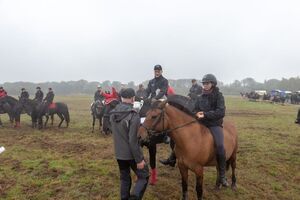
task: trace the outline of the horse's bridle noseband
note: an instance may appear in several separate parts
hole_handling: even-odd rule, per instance
[[[160,109],[161,111],[160,115],[157,117],[156,118],[151,128],[146,127],[144,124],[141,125],[147,132],[149,138],[150,138],[156,135],[163,134],[167,134],[173,131],[178,129],[189,125],[193,123],[197,122],[197,119],[191,121],[183,124],[171,129],[165,129],[165,125],[164,121],[165,115],[165,107],[163,108],[157,108],[155,109]],[[162,131],[156,131],[155,129],[162,118],[163,122],[163,126]],[[155,133],[159,133],[160,134],[155,134]]]

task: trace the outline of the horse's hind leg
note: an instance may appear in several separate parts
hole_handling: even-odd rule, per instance
[[[94,133],[95,119],[95,117],[93,113],[93,117],[92,128],[92,133]]]
[[[182,164],[178,163],[178,166],[180,171],[182,182],[182,200],[188,200],[188,168]]]
[[[62,122],[63,124],[64,119],[63,115],[59,113],[56,115],[58,115],[61,120],[61,121],[58,126],[60,129]]]
[[[54,119],[54,115],[52,113],[51,115],[51,126],[53,126]]]
[[[47,115],[45,115],[46,119],[44,125],[45,129],[46,128],[49,118],[49,116]]]
[[[229,161],[231,166],[232,172],[232,179],[231,188],[234,190],[236,190],[237,186],[236,185],[236,176],[235,172],[236,166],[236,150],[231,157]]]

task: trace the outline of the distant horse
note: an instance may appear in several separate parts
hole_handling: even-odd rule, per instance
[[[102,121],[104,113],[104,105],[101,100],[97,100],[92,104],[91,108],[93,120],[92,127],[92,132],[94,132],[95,122],[97,118],[99,121],[99,130],[101,130],[102,125]]]
[[[27,100],[22,103],[22,106],[19,106],[15,109],[14,113],[16,117],[16,118],[20,119],[20,115],[24,112],[31,116],[32,126],[32,128],[36,128],[37,126],[37,120],[38,116],[37,109],[38,105],[42,103],[35,100],[29,99],[25,99]]]
[[[212,135],[207,127],[200,123],[192,116],[169,104],[166,102],[156,102],[153,106],[151,110],[147,112],[146,118],[139,130],[139,134],[143,140],[155,135],[161,134],[161,132],[167,132],[176,144],[174,149],[177,159],[182,181],[182,199],[188,199],[188,169],[192,170],[196,176],[196,190],[198,199],[202,199],[203,191],[203,166],[216,166],[217,162],[216,161],[214,142]],[[227,163],[227,170],[231,164],[232,172],[232,188],[236,188],[236,177],[235,175],[237,146],[237,132],[233,124],[224,121],[224,145],[226,153]],[[216,187],[220,187],[219,178],[217,175]]]
[[[4,114],[7,113],[9,117],[11,123],[13,123],[15,120],[16,124],[15,127],[18,127],[20,124],[20,118],[16,117],[14,114],[15,110],[20,106],[19,101],[13,97],[9,96],[5,96],[7,97],[2,97],[0,100],[0,114]],[[2,125],[1,118],[0,120],[0,125]]]
[[[57,114],[61,120],[58,126],[60,128],[64,120],[65,122],[66,120],[66,127],[68,127],[69,126],[70,118],[68,107],[65,103],[59,102],[55,103],[53,103],[47,106],[47,104],[46,103],[42,103],[38,105],[36,109],[37,113],[38,125],[39,129],[46,127],[49,119],[49,115],[51,118],[51,125],[53,125],[54,115],[55,114]],[[46,118],[44,125],[43,124],[43,116],[47,117]]]

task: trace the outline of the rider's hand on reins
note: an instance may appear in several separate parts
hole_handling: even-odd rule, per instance
[[[197,118],[200,119],[204,118],[204,112],[200,111],[202,112],[197,112],[196,115]]]

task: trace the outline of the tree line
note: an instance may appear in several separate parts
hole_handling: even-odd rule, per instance
[[[80,80],[76,81],[49,82],[38,83],[26,82],[8,82],[1,84],[9,94],[10,95],[19,95],[21,91],[21,88],[26,88],[31,95],[35,94],[36,88],[39,85],[45,93],[49,87],[53,88],[55,94],[60,95],[73,95],[75,94],[90,95],[94,94],[98,84],[100,84],[104,90],[110,90],[112,86],[119,90],[122,86],[129,87],[136,89],[140,83],[136,83],[132,81],[124,84],[119,81],[111,81],[107,80],[102,82],[97,82],[95,81],[91,82],[84,80]],[[283,77],[281,80],[273,79],[267,80],[262,83],[256,81],[252,78],[247,78],[240,80],[236,80],[232,83],[226,84],[219,82],[218,85],[223,93],[226,95],[237,95],[241,92],[249,92],[255,90],[265,90],[270,91],[274,89],[286,90],[293,91],[300,91],[300,76],[287,79]],[[190,87],[191,87],[191,79],[179,79],[175,80],[169,79],[169,83],[175,90],[177,94],[187,95]],[[146,89],[148,82],[148,80],[142,83]]]

